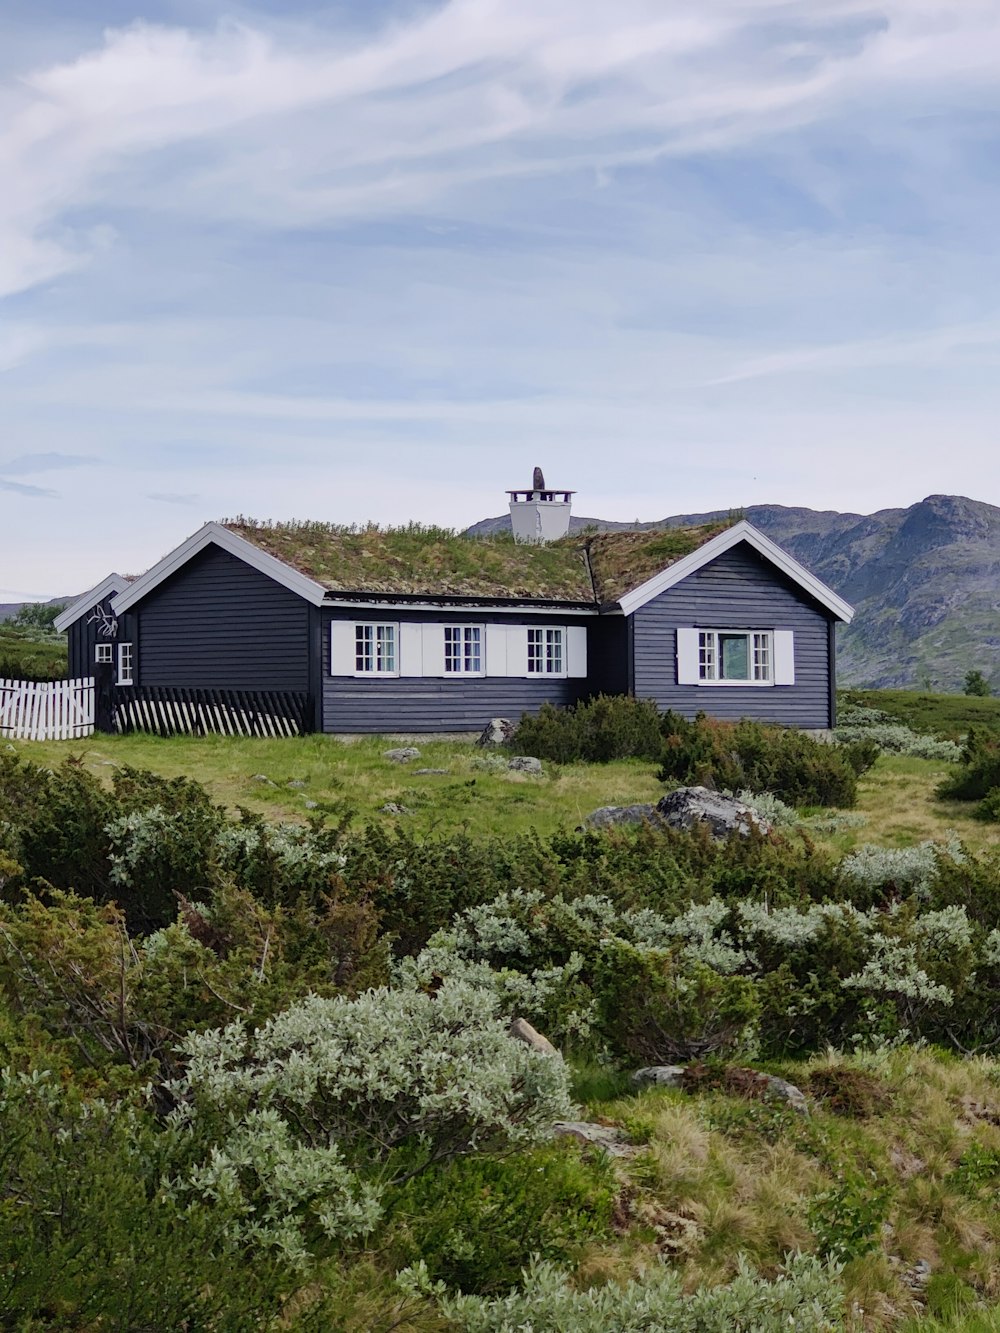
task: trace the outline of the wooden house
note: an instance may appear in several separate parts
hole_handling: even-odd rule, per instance
[[[305,700],[304,727],[329,733],[454,732],[479,729],[489,718],[535,711],[545,701],[565,705],[599,692],[635,694],[689,716],[750,717],[807,728],[829,728],[835,720],[835,624],[851,620],[852,607],[745,520],[701,527],[569,534],[570,493],[536,487],[510,493],[513,534],[480,538],[434,529],[348,529],[320,523],[261,524],[245,520],[206,524],[142,576],[130,581],[114,576],[67,608],[56,624],[68,631],[73,674],[82,674],[85,661],[112,659],[121,688],[292,693]]]

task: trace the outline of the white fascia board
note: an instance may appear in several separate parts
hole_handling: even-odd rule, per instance
[[[401,602],[389,600],[360,600],[328,597],[325,603],[326,609],[364,610],[373,612],[394,611],[425,611],[443,615],[450,613],[474,613],[480,615],[545,616],[551,619],[570,616],[596,616],[600,613],[597,607],[580,607],[571,603],[566,604],[554,603],[546,605],[525,604],[493,605],[488,603],[424,602]]]
[[[319,584],[220,524],[210,521],[133,583],[111,603],[116,616],[124,613],[206,547],[214,544],[253,568],[317,606],[324,600],[327,591]]]
[[[624,614],[631,614],[651,600],[683,580],[741,542],[746,542],[807,592],[842,622],[851,623],[855,609],[746,520],[742,520],[619,599],[619,604]]]
[[[118,594],[130,586],[128,580],[113,572],[100,583],[67,606],[53,622],[54,628],[60,632],[64,632],[84,614],[95,606],[110,594]]]

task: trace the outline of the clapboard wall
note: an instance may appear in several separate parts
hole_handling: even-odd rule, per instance
[[[310,686],[310,606],[302,598],[218,547],[210,544],[135,606],[136,684],[245,690],[308,690]]]
[[[335,676],[330,675],[331,612],[322,612],[323,711],[322,726],[326,733],[447,732],[480,730],[492,717],[503,716],[516,721],[524,712],[535,713],[545,701],[565,706],[592,692],[587,678],[541,677],[531,679],[488,676],[471,678],[363,677]],[[488,624],[511,624],[517,617],[484,613],[450,613],[446,615],[391,610],[380,617],[393,623]],[[586,619],[556,612],[550,617],[525,618],[524,625],[586,625]],[[336,618],[351,621],[377,619],[376,615],[345,611]]]
[[[111,620],[114,620],[110,607],[114,594],[110,593],[100,602],[95,604],[93,608],[76,619],[67,631],[68,651],[68,674],[71,679],[87,677],[94,675],[97,643],[115,644],[118,639],[99,634],[99,626],[96,616],[99,606]]]
[[[826,728],[834,725],[834,691],[833,618],[824,608],[745,543],[740,544],[640,608],[631,617],[633,692],[639,697],[654,698],[660,707],[692,717],[700,710],[719,718],[748,717],[807,728]],[[676,630],[683,626],[708,629],[785,629],[794,633],[795,685],[760,687],[678,685],[677,681]]]

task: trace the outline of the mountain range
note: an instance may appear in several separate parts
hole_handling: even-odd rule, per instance
[[[838,672],[840,683],[876,687],[920,687],[943,691],[959,691],[966,672],[977,668],[1000,690],[1000,508],[961,496],[933,495],[907,508],[888,509],[867,515],[771,505],[750,506],[742,514],[857,608],[853,624],[839,627]],[[727,510],[673,516],[651,523],[633,524],[577,516],[571,519],[571,530],[675,527],[699,524],[726,516]],[[472,534],[509,530],[509,515],[482,520],[468,530]]]

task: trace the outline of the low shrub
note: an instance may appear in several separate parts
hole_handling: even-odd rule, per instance
[[[703,1286],[686,1295],[681,1274],[664,1263],[625,1283],[578,1289],[565,1274],[549,1263],[534,1263],[524,1272],[522,1284],[503,1297],[449,1296],[442,1284],[434,1284],[420,1266],[399,1276],[407,1290],[437,1295],[442,1311],[462,1333],[521,1333],[528,1330],[571,1330],[575,1333],[647,1333],[654,1329],[683,1333],[706,1333],[710,1330],[752,1330],[756,1333],[785,1333],[792,1327],[799,1333],[826,1333],[843,1326],[845,1300],[837,1263],[825,1264],[812,1256],[790,1256],[784,1272],[769,1281],[754,1273],[745,1259],[740,1260],[737,1274],[728,1284]]]
[[[848,1065],[832,1064],[816,1067],[810,1073],[807,1086],[810,1093],[827,1109],[839,1115],[852,1118],[867,1118],[884,1114],[890,1110],[895,1100],[893,1088],[881,1078]]]
[[[789,805],[852,806],[856,799],[856,777],[874,763],[879,749],[865,741],[844,745],[824,743],[797,730],[768,725],[745,719],[737,723],[714,720],[701,713],[692,722],[670,711],[663,718],[664,747],[659,775],[660,781],[711,786],[720,790],[768,792]]]
[[[561,763],[578,761],[601,762],[631,758],[656,760],[661,750],[660,715],[656,702],[624,695],[599,695],[593,698],[562,709],[545,702],[536,717],[524,714],[508,745],[515,752]]]
[[[973,727],[969,731],[960,756],[960,766],[938,785],[936,794],[944,799],[982,802],[979,812],[986,819],[995,818],[1000,810],[1000,797],[996,794],[1000,788],[1000,733],[987,728]]]
[[[418,1176],[386,1196],[386,1210],[390,1220],[386,1245],[396,1269],[422,1262],[430,1279],[444,1282],[449,1290],[481,1294],[503,1292],[518,1284],[521,1271],[533,1257],[570,1264],[587,1243],[610,1236],[612,1207],[619,1188],[610,1159],[603,1155],[582,1156],[578,1147],[561,1142],[503,1158],[473,1157],[454,1162],[447,1170]]]

